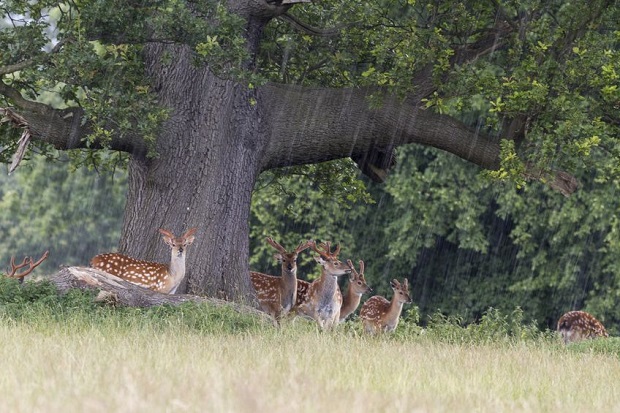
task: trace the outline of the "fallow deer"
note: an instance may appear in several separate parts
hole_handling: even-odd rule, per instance
[[[561,316],[557,324],[557,330],[560,334],[565,344],[582,341],[582,340],[600,337],[608,337],[608,333],[602,323],[589,313],[582,311],[570,311]]]
[[[274,318],[277,322],[292,309],[296,302],[297,296],[297,262],[298,254],[310,247],[309,241],[303,242],[292,252],[288,252],[278,243],[271,238],[267,238],[266,241],[279,252],[273,255],[281,264],[281,276],[277,277],[257,272],[250,272],[250,277],[257,294],[258,299],[262,310]]]
[[[373,296],[364,303],[360,311],[360,315],[365,331],[372,334],[384,332],[391,332],[395,330],[398,324],[403,305],[411,302],[408,289],[408,281],[406,278],[401,286],[399,280],[393,279],[391,284],[394,294],[391,302],[381,296]]]
[[[314,258],[322,267],[322,275],[308,286],[306,297],[297,309],[298,313],[308,316],[316,321],[319,325],[321,329],[327,329],[337,324],[342,303],[342,295],[340,292],[337,281],[337,277],[343,275],[351,273],[351,269],[337,259],[337,256],[340,250],[339,244],[332,254],[329,241],[320,245],[320,250],[312,240],[310,247],[320,255]]]
[[[196,228],[192,228],[178,238],[171,232],[163,229],[159,230],[163,240],[171,249],[171,260],[169,265],[160,263],[139,260],[120,253],[110,253],[98,255],[92,258],[91,263],[92,267],[113,275],[140,286],[162,293],[174,294],[185,275],[185,265],[186,249],[195,239]]]
[[[351,274],[349,278],[349,284],[346,292],[343,296],[343,302],[340,311],[340,318],[339,322],[344,322],[348,316],[356,310],[360,303],[362,295],[373,291],[366,282],[364,275],[364,263],[361,259],[359,262],[359,274],[355,269],[351,260],[347,260],[347,264],[351,270]]]

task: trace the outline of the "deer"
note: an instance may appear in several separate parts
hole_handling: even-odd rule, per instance
[[[46,259],[47,259],[49,255],[49,251],[46,251],[38,261],[33,261],[31,257],[25,257],[21,263],[16,265],[14,256],[12,256],[10,261],[11,269],[7,271],[6,278],[14,278],[19,280],[19,283],[23,283],[24,277],[29,274]],[[17,269],[18,270],[26,266],[30,267],[27,270],[21,273],[17,273]]]
[[[314,251],[319,254],[315,259],[322,267],[322,272],[320,277],[307,286],[307,292],[306,296],[302,298],[301,304],[296,308],[297,313],[308,316],[316,321],[322,330],[328,329],[336,325],[340,318],[340,310],[342,303],[342,295],[338,286],[337,277],[351,273],[351,269],[337,259],[340,249],[340,245],[337,246],[334,252],[331,252],[331,246],[329,242],[321,243],[318,248],[314,241],[310,241],[310,248]]]
[[[297,262],[298,254],[310,247],[309,241],[301,242],[294,251],[289,252],[281,245],[269,237],[265,240],[279,252],[273,256],[281,265],[281,277],[274,276],[252,271],[250,273],[250,278],[257,294],[261,309],[272,317],[273,317],[277,324],[281,318],[287,314],[294,307],[297,297]]]
[[[393,332],[397,327],[402,310],[403,305],[411,302],[408,285],[408,280],[404,279],[402,286],[399,281],[395,279],[390,282],[394,293],[391,302],[381,296],[373,296],[364,303],[360,311],[360,315],[365,331],[370,334]]]
[[[587,339],[591,339],[599,337],[607,337],[609,336],[605,328],[602,323],[589,313],[582,311],[569,311],[560,317],[557,324],[557,330],[561,336],[565,344],[573,342],[578,342]]]
[[[109,253],[97,255],[91,259],[91,267],[98,269],[137,285],[161,293],[174,294],[185,275],[185,265],[186,249],[195,239],[196,228],[192,228],[180,237],[176,237],[172,232],[159,228],[163,240],[171,249],[171,259],[169,265],[153,262],[139,260],[120,253]]]
[[[360,304],[363,294],[372,292],[372,288],[370,288],[366,282],[364,275],[364,263],[361,259],[359,262],[359,272],[357,272],[351,260],[347,260],[347,264],[351,270],[348,287],[346,292],[343,296],[343,302],[340,311],[340,317],[339,322],[341,323],[345,321],[347,317],[353,313]]]

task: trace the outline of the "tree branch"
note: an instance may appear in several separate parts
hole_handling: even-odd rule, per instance
[[[0,77],[4,75],[17,72],[32,66],[38,64],[42,63],[50,59],[52,54],[57,53],[62,47],[65,43],[67,39],[63,39],[56,44],[50,51],[50,52],[44,55],[25,60],[15,64],[6,66],[0,66]]]
[[[315,27],[303,22],[294,16],[287,13],[277,16],[282,20],[288,23],[293,27],[307,34],[316,36],[329,37],[338,35],[345,26],[334,28],[324,29]]]
[[[362,158],[376,148],[390,149],[404,144],[417,143],[444,150],[486,169],[497,170],[500,166],[500,150],[499,141],[490,139],[481,132],[471,128],[453,118],[422,109],[420,101],[413,99],[400,100],[378,89],[337,89],[305,88],[296,86],[269,84],[261,89],[272,120],[270,138],[264,155],[263,170],[293,165],[314,163],[346,157]],[[546,181],[554,182],[555,188],[568,195],[576,189],[566,178],[565,172],[562,179],[544,177]],[[382,104],[375,107],[370,106],[369,100],[370,96],[382,99]],[[536,171],[527,176],[544,178]]]
[[[87,144],[86,138],[92,131],[89,122],[83,122],[83,110],[79,108],[55,109],[47,105],[27,100],[20,96],[7,96],[20,105],[23,110],[12,108],[0,108],[0,115],[4,115],[3,122],[7,122],[18,128],[24,128],[29,133],[32,140],[38,141],[50,144],[59,150],[78,149],[88,148],[93,149],[100,149],[104,147],[111,149],[130,153],[136,156],[145,156],[148,150],[147,145],[139,135],[128,135],[121,137],[114,133],[111,141],[104,144],[98,143]],[[3,84],[0,80],[0,93],[4,94]]]

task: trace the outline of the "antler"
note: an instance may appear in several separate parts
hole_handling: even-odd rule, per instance
[[[300,242],[299,246],[295,249],[295,253],[297,253],[298,254],[311,246],[311,242],[309,241],[302,241],[304,242]]]
[[[267,243],[268,243],[282,254],[286,254],[287,252],[285,248],[270,237],[267,237],[266,239]]]
[[[340,251],[340,245],[338,244],[334,252],[331,252],[331,243],[329,241],[319,244],[318,248],[313,240],[310,245],[310,246],[314,251],[318,253],[326,259],[336,259]]]
[[[31,272],[46,259],[49,255],[49,251],[46,251],[38,261],[33,262],[31,257],[25,257],[21,264],[15,265],[14,257],[12,255],[10,265],[11,263],[11,269],[7,276],[7,277],[12,278],[23,278]],[[18,269],[25,267],[27,265],[30,267],[25,272],[18,274],[16,273]]]

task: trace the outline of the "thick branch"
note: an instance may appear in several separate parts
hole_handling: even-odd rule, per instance
[[[77,149],[89,147],[93,149],[101,149],[103,145],[95,143],[88,146],[86,142],[86,136],[92,132],[89,124],[83,122],[83,111],[78,108],[72,108],[61,110],[55,109],[50,106],[24,99],[21,95],[11,96],[14,90],[0,81],[0,93],[12,99],[20,108],[0,108],[0,115],[4,115],[16,127],[29,129],[32,140],[48,143],[60,150]],[[147,153],[147,146],[140,136],[129,136],[119,137],[115,134],[111,141],[105,145],[109,149],[131,153],[141,157]],[[10,89],[6,91],[3,86]]]
[[[368,100],[373,93],[381,93],[374,89],[308,89],[294,86],[272,85],[263,88],[273,117],[270,141],[264,159],[263,169],[299,164],[313,163],[362,154],[373,147],[392,147],[410,143],[419,143],[445,150],[487,169],[498,169],[500,145],[452,118],[423,109],[409,101],[401,101],[384,93],[383,104],[376,108],[371,108]]]
[[[391,148],[405,144],[416,143],[444,150],[486,169],[495,170],[500,167],[500,142],[489,138],[479,131],[471,128],[453,118],[422,109],[419,101],[411,99],[403,101],[378,90],[366,89],[323,89],[271,84],[263,87],[264,101],[272,117],[269,142],[266,149],[262,169],[320,162],[346,157],[361,157],[375,148]],[[551,179],[555,188],[566,194],[572,193],[576,187],[567,184],[575,181],[565,180],[567,174],[562,173],[562,179]],[[382,97],[382,104],[372,109],[368,99],[374,94]]]

